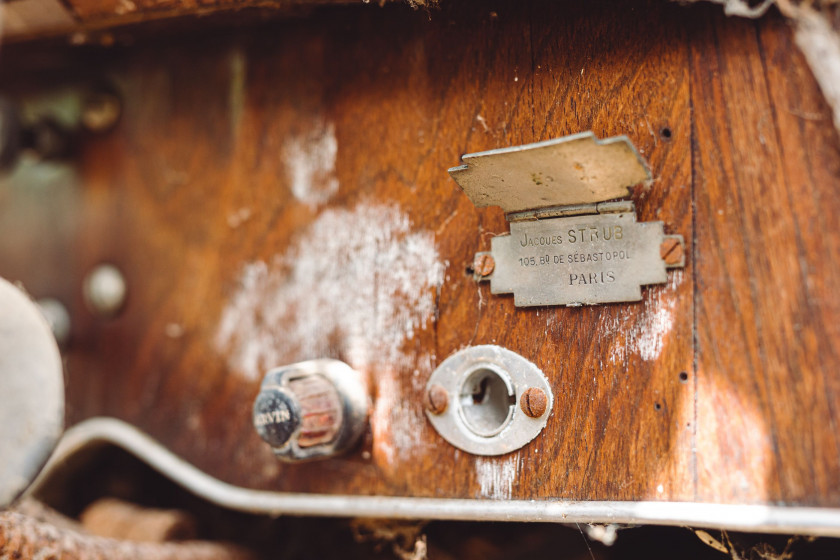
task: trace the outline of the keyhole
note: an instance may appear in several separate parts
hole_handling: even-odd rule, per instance
[[[500,432],[510,422],[515,408],[516,400],[514,392],[508,379],[501,372],[485,367],[480,367],[469,373],[462,385],[460,393],[461,416],[468,428],[478,435],[484,437],[490,437]]]
[[[473,400],[473,404],[478,405],[483,404],[484,401],[487,395],[487,390],[488,380],[486,377],[481,379],[478,386],[476,391],[472,395]]]

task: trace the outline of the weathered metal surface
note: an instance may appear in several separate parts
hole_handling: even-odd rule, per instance
[[[664,238],[663,222],[638,223],[632,214],[602,214],[511,223],[511,234],[493,237],[491,253],[497,266],[489,277],[492,294],[514,293],[515,306],[568,305],[572,306],[641,300],[641,285],[667,282],[666,265],[659,252]]]
[[[632,143],[624,135],[600,140],[591,132],[583,132],[558,139],[464,155],[462,159],[464,165],[449,169],[450,174],[477,207],[499,206],[506,212],[516,212],[550,206],[564,206],[599,202],[627,196],[629,187],[650,179],[650,173]]]
[[[19,289],[0,278],[0,394],[2,401],[0,408],[0,446],[2,461],[0,468],[0,508],[10,504],[26,489],[45,463],[61,435],[64,416],[64,389],[61,357],[50,327],[36,305]]]
[[[714,528],[759,532],[840,537],[840,509],[830,508],[694,503],[670,501],[584,501],[553,499],[536,500],[506,499],[493,500],[422,498],[358,495],[336,495],[263,491],[235,486],[216,479],[176,456],[147,435],[126,423],[111,418],[95,418],[83,422],[68,430],[41,476],[32,486],[35,493],[50,476],[59,472],[72,456],[86,449],[107,443],[116,445],[142,459],[152,467],[193,493],[215,504],[236,510],[274,515],[363,517],[406,519],[588,523],[652,524]]]
[[[255,429],[263,440],[269,443],[277,456],[286,461],[295,461],[329,457],[345,451],[357,442],[365,427],[369,408],[366,387],[359,373],[339,360],[321,359],[308,361],[273,369],[266,374],[253,408],[253,421]]]
[[[448,405],[438,412],[427,409],[427,417],[440,435],[451,444],[467,452],[479,455],[502,455],[516,450],[532,441],[545,427],[553,401],[550,386],[542,372],[532,363],[515,353],[496,345],[481,345],[465,349],[450,356],[433,372],[427,389],[427,393],[445,391]],[[516,405],[528,392],[534,390],[542,392],[544,402],[530,412]],[[534,414],[540,408],[540,414]]]

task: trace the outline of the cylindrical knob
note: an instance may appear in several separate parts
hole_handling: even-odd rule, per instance
[[[368,401],[363,380],[359,373],[340,361],[324,359],[304,362],[271,370],[265,377],[253,407],[253,422],[258,435],[272,447],[276,455],[286,461],[304,460],[335,455],[351,447],[363,432],[368,409]]]
[[[258,396],[254,404],[253,413],[253,421],[255,428],[262,439],[274,447],[281,447],[287,443],[300,426],[300,411],[296,399],[288,390],[279,388],[270,388],[262,391]]]

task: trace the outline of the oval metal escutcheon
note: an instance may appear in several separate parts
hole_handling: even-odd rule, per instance
[[[427,385],[428,403],[445,402],[445,406],[427,406],[427,416],[440,435],[455,447],[477,455],[501,455],[517,450],[535,438],[545,426],[553,404],[553,396],[547,379],[536,365],[510,350],[494,345],[483,345],[464,349],[447,358],[432,374]],[[535,394],[545,398],[539,407],[528,405]]]

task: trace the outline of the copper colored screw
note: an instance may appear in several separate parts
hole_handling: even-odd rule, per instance
[[[540,418],[545,414],[547,407],[547,398],[545,392],[541,389],[532,387],[526,390],[522,395],[520,399],[520,406],[523,412],[532,418]]]
[[[429,389],[426,395],[426,409],[433,414],[442,414],[447,409],[448,403],[448,395],[445,389],[440,384],[434,384]]]
[[[495,261],[491,254],[480,254],[475,257],[473,267],[476,275],[480,277],[485,277],[489,275],[494,271],[495,265]]]
[[[684,249],[682,244],[679,239],[671,237],[673,238],[666,238],[660,246],[660,255],[667,265],[673,265],[681,263],[684,257]]]

